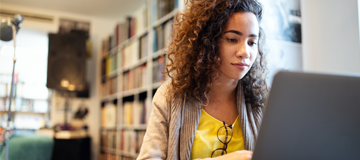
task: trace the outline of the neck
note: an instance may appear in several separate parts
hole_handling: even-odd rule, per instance
[[[210,91],[207,95],[209,99],[209,104],[219,106],[224,106],[220,104],[235,103],[236,101],[236,88],[238,84],[238,80],[232,79],[228,79],[221,77],[221,78],[216,80],[211,87]]]

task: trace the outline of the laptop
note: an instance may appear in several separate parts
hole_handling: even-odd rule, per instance
[[[307,73],[283,72],[276,73],[274,78],[268,101],[265,109],[263,119],[254,151],[252,160],[354,160],[360,160],[360,77]]]

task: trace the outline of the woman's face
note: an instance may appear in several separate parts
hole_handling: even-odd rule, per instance
[[[230,17],[226,24],[226,27],[219,42],[220,47],[220,51],[221,65],[219,69],[222,78],[226,78],[239,80],[244,77],[247,72],[249,71],[255,60],[258,53],[259,26],[259,25],[255,15],[250,12],[237,12],[230,16]]]

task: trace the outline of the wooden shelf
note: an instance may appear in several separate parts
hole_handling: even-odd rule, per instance
[[[46,115],[47,113],[33,112],[29,112],[15,111],[11,111],[11,114],[15,114],[13,113],[20,114],[35,115]],[[8,111],[0,111],[0,114],[3,115],[4,114],[8,114]]]
[[[135,153],[131,153],[122,151],[119,151],[119,155],[126,156],[126,157],[130,157],[137,158],[139,154]]]
[[[147,91],[147,86],[143,86],[145,87],[142,87],[130,90],[124,91],[122,92],[122,96],[120,97],[126,97],[141,93]]]
[[[107,79],[109,79],[117,76],[118,74],[118,70],[113,70],[115,71],[110,72],[108,76],[107,75]]]
[[[110,50],[108,56],[112,56],[116,54],[118,51],[118,47],[120,46],[116,46]]]
[[[141,58],[137,64],[139,64],[136,66],[139,66],[146,63],[147,61],[147,56],[142,58]]]
[[[153,53],[152,56],[153,59],[155,59],[161,56],[166,54],[167,50],[168,49],[160,49],[162,50],[158,50],[158,51]]]
[[[102,127],[99,129],[104,130],[117,130],[117,128],[115,127]]]
[[[105,147],[101,147],[101,150],[105,152],[116,154],[117,153],[117,149],[113,148]]]
[[[117,99],[118,98],[118,94],[116,93],[114,94],[105,96],[101,98],[101,101],[112,100]]]
[[[146,34],[150,31],[151,27],[148,27],[141,32],[128,39],[121,43],[121,44],[117,47],[122,48],[132,43],[137,40],[141,37]]]
[[[147,124],[136,124],[138,125],[131,124],[133,125],[120,125],[118,126],[118,130],[126,129],[129,130],[146,130],[147,128]]]
[[[101,150],[105,152],[114,154],[123,156],[135,158],[138,157],[138,153],[131,153],[119,150],[119,149],[110,148],[106,147],[101,147]]]
[[[143,64],[147,62],[147,56],[139,60],[135,63],[131,65],[123,67],[122,71],[121,72],[123,73],[135,68],[138,67]]]

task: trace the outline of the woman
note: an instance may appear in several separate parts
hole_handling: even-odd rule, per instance
[[[171,78],[171,82],[163,84],[157,91],[153,99],[153,107],[149,122],[148,127],[138,159],[201,159],[205,158],[224,159],[251,159],[252,152],[261,120],[262,112],[268,91],[265,81],[265,75],[264,56],[262,50],[263,33],[258,24],[262,17],[262,6],[255,0],[189,0],[189,8],[183,13],[176,17],[177,23],[174,27],[174,39],[169,47],[169,55],[170,63],[166,69],[166,73]]]

